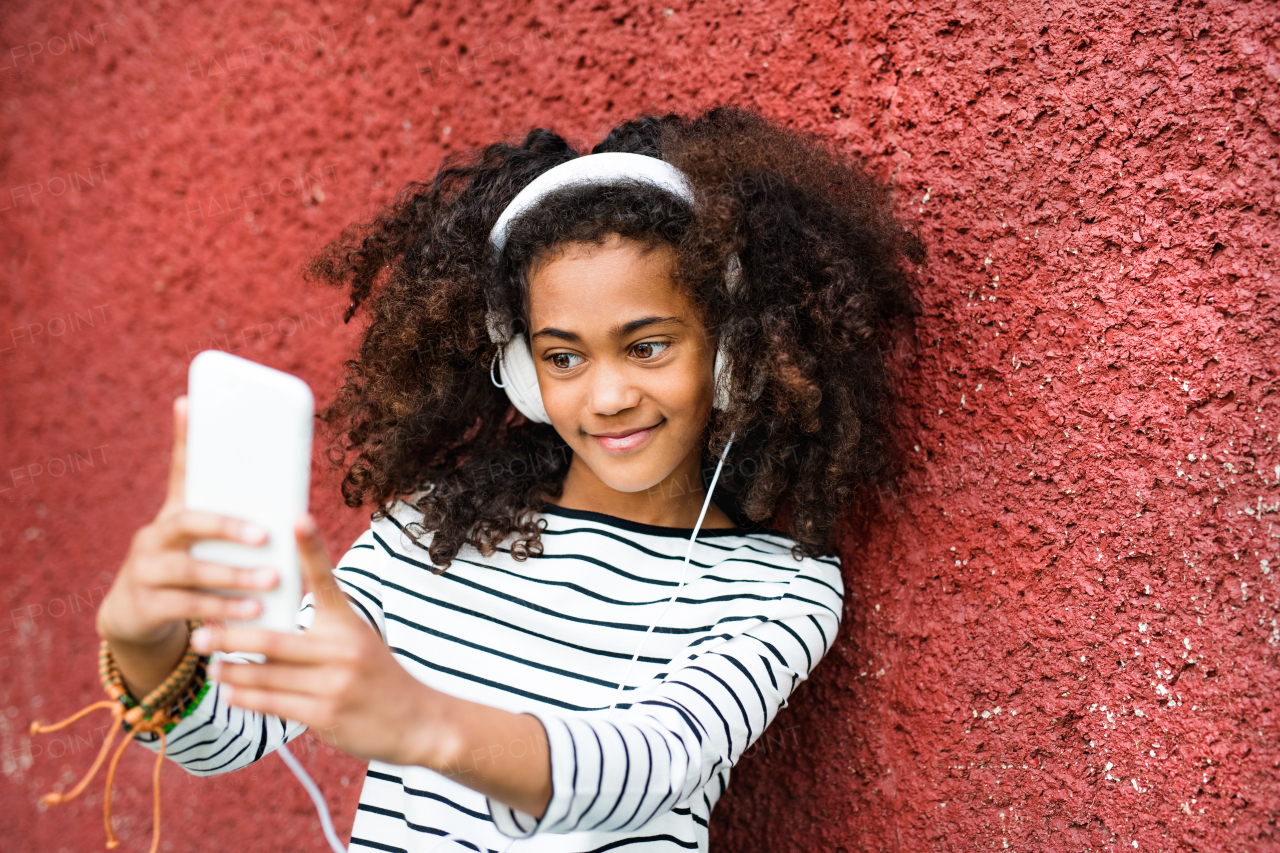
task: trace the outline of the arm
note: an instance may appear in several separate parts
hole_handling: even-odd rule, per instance
[[[529,813],[541,816],[552,797],[552,779],[547,736],[542,722],[533,714],[519,714],[462,699],[424,686],[424,694],[417,727],[422,745],[405,757],[402,764],[424,766],[496,800],[512,804]]]
[[[703,645],[674,663],[671,674],[605,720],[602,714],[512,713],[436,694],[425,698],[421,729],[426,743],[408,762],[427,766],[487,795],[494,824],[508,836],[527,837],[537,833],[634,830],[686,800],[723,769],[733,766],[770,724],[800,681],[805,680],[834,641],[842,608],[843,588],[838,567],[807,559],[768,618],[717,645]]]
[[[234,705],[335,731],[335,745],[354,756],[393,764],[424,766],[485,794],[496,826],[508,836],[638,828],[691,796],[717,774],[734,765],[831,646],[839,624],[843,591],[837,564],[810,559],[799,564],[784,594],[765,604],[749,629],[729,633],[752,620],[724,620],[723,631],[671,663],[673,670],[663,681],[647,686],[614,722],[594,712],[564,715],[540,710],[519,714],[450,696],[416,679],[397,661],[383,640],[347,607],[314,531],[300,539],[309,589],[318,591],[316,620],[306,637],[245,628],[216,632],[200,649],[240,650],[266,655],[267,664],[222,666],[220,678]]]

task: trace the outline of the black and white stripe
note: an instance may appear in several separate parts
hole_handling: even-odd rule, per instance
[[[467,546],[445,573],[434,575],[425,549],[414,545],[403,529],[421,516],[406,503],[396,502],[391,516],[371,524],[341,559],[334,573],[356,612],[380,633],[400,663],[419,680],[458,697],[538,717],[548,734],[554,794],[541,820],[503,805],[429,769],[371,761],[353,828],[352,850],[413,851],[430,849],[447,832],[472,841],[470,849],[503,851],[515,836],[514,853],[625,850],[649,853],[708,849],[707,825],[712,808],[727,787],[731,769],[830,648],[840,624],[843,590],[838,557],[796,560],[789,553],[793,540],[761,529],[700,530],[683,589],[646,641],[612,717],[605,717],[638,644],[679,585],[690,530],[644,525],[588,511],[546,507],[542,555],[517,562],[506,549],[486,558]],[[197,776],[223,773],[246,766],[304,732],[301,724],[227,705],[216,688],[170,734],[167,755]],[[315,617],[309,594],[298,613],[298,630],[305,631]],[[488,757],[534,745],[494,743]],[[158,739],[138,735],[147,748],[158,749]]]

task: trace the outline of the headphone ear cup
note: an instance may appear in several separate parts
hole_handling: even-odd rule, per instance
[[[728,358],[722,347],[717,347],[713,371],[713,384],[714,388],[713,407],[719,410],[727,410],[729,403],[729,392],[731,380],[731,373],[728,363]]]
[[[499,357],[502,369],[505,391],[513,404],[528,420],[539,423],[551,423],[544,406],[537,378],[536,370],[526,336],[522,333],[512,336],[509,342],[501,348]]]
[[[713,400],[713,408],[720,410],[726,410],[729,406],[731,384],[733,375],[728,355],[722,347],[718,347],[713,368],[713,381],[715,390]],[[754,401],[760,397],[765,383],[765,376],[761,373],[757,373],[750,399]]]
[[[726,269],[726,285],[730,295],[735,293],[741,280],[742,268],[741,262],[737,253],[734,253],[729,256]]]

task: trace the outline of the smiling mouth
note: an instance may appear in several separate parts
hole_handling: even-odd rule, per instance
[[[592,435],[592,437],[604,451],[614,453],[631,451],[644,444],[655,431],[666,419],[650,427],[632,432],[622,436],[615,437]]]

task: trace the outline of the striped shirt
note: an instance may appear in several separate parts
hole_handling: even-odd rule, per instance
[[[333,571],[356,612],[380,633],[397,660],[420,681],[451,695],[539,718],[547,732],[553,794],[541,819],[502,804],[428,768],[370,761],[352,831],[350,850],[428,851],[450,833],[470,841],[468,849],[503,853],[513,841],[512,853],[625,850],[640,853],[708,850],[708,817],[728,785],[731,769],[830,648],[839,627],[844,590],[838,557],[794,559],[789,550],[795,541],[760,527],[700,530],[679,596],[649,635],[622,694],[617,690],[646,631],[677,590],[691,530],[642,524],[594,512],[548,505],[541,514],[543,554],[518,562],[503,548],[487,559],[466,545],[445,573],[433,575],[425,547],[414,545],[404,528],[422,516],[403,500],[394,502],[391,515],[370,524]],[[305,731],[301,723],[228,705],[216,687],[170,733],[166,755],[199,777],[224,773],[249,765]],[[308,593],[297,616],[298,631],[309,628],[315,611]],[[544,747],[518,742],[491,745],[491,756]],[[158,738],[139,734],[139,740],[157,752]]]

